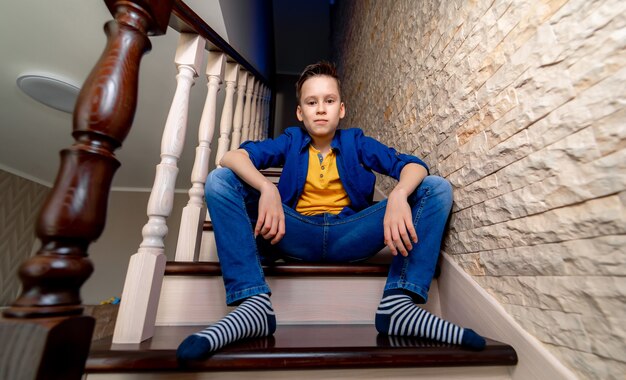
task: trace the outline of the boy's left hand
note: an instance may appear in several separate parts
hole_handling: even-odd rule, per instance
[[[395,188],[389,195],[383,222],[384,228],[384,234],[385,244],[390,248],[391,252],[394,256],[399,253],[403,256],[408,256],[408,251],[412,250],[412,243],[418,243],[418,238],[412,222],[412,215],[410,206],[407,200],[407,195]]]

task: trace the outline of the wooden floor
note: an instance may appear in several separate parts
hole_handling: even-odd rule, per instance
[[[489,340],[486,349],[482,351],[473,351],[454,346],[413,338],[401,338],[378,335],[373,325],[285,325],[279,326],[274,337],[247,340],[229,346],[204,361],[180,363],[176,360],[175,351],[179,343],[187,336],[197,331],[198,327],[179,326],[175,327],[158,327],[153,338],[136,345],[112,345],[110,338],[94,342],[86,366],[86,373],[182,371],[210,371],[300,369],[423,367],[494,366],[516,365],[517,357],[513,348],[505,344]]]

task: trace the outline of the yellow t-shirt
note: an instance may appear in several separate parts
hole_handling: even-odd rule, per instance
[[[336,162],[336,154],[331,150],[324,158],[321,153],[311,145],[309,147],[309,164],[307,176],[303,191],[296,206],[296,211],[304,215],[312,215],[324,213],[339,214],[344,207],[349,205],[350,201],[348,196],[339,177]]]

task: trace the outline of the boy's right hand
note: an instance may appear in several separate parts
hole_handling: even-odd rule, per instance
[[[260,234],[264,239],[269,240],[272,245],[278,243],[283,237],[285,233],[285,220],[281,197],[277,187],[269,181],[261,185],[258,212],[258,217],[254,232],[255,239]]]

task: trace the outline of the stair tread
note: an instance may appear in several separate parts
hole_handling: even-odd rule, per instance
[[[204,220],[206,221],[203,222],[203,231],[213,231],[213,225],[211,221]]]
[[[369,263],[353,264],[305,263],[288,263],[278,262],[271,265],[264,265],[263,268],[265,275],[278,276],[367,276],[382,277],[387,276],[389,268],[389,264],[375,264]],[[175,262],[171,261],[166,263],[165,275],[187,275],[206,276],[208,275],[217,276],[221,275],[220,263],[216,262]]]
[[[487,338],[487,347],[482,351],[473,351],[454,345],[449,345],[418,338],[389,337],[377,334],[373,325],[353,325],[279,325],[274,337],[249,339],[228,346],[204,361],[178,363],[175,356],[176,347],[185,337],[199,330],[201,326],[177,326],[157,327],[154,337],[139,344],[111,344],[111,337],[93,342],[86,366],[86,373],[106,372],[197,371],[298,369],[359,368],[478,366],[506,366],[517,364],[517,355],[511,346]]]
[[[280,176],[282,173],[282,168],[269,168],[267,169],[263,169],[259,170],[260,173],[267,177],[280,177]]]

